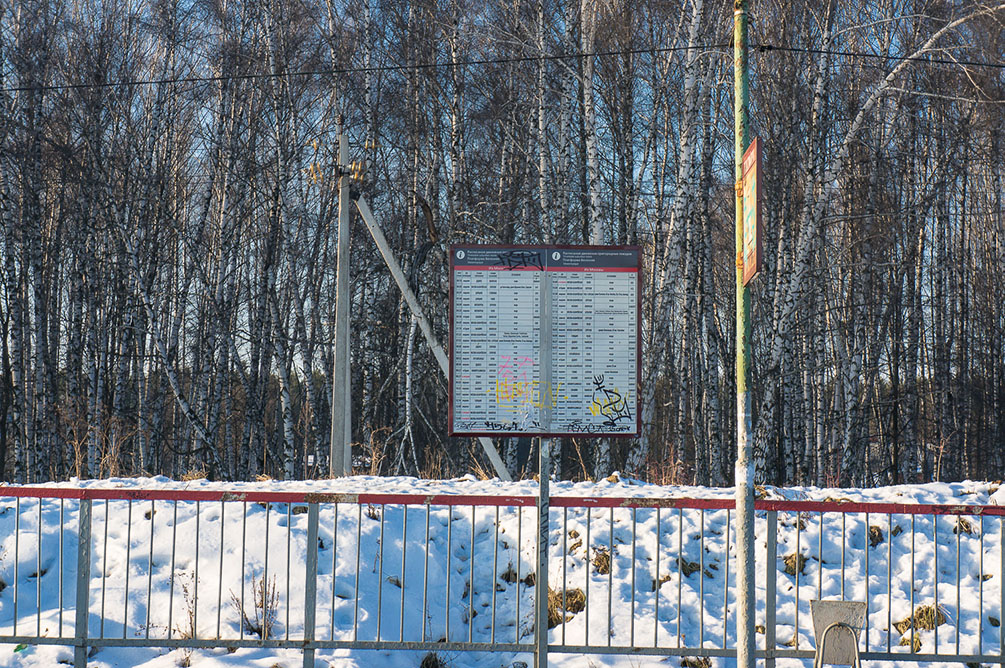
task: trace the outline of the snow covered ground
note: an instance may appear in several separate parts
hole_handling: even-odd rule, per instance
[[[386,640],[533,643],[536,509],[448,507],[386,505],[322,504],[318,537],[316,639]],[[93,501],[89,635],[130,640],[189,637],[258,640],[261,610],[254,602],[263,581],[276,589],[270,638],[302,638],[304,627],[304,580],[308,517],[302,503]],[[997,655],[1001,636],[1002,523],[999,517],[826,513],[822,533],[819,513],[778,512],[776,637],[779,649],[813,649],[809,598],[869,599],[868,647],[875,651],[945,653]],[[565,623],[550,629],[551,644],[734,648],[735,580],[728,512],[719,509],[552,508],[549,580],[552,591],[569,591]],[[4,498],[0,487],[0,635],[73,636],[74,615],[77,502]],[[328,481],[231,483],[177,482],[163,478],[57,482],[46,487],[90,489],[381,494],[456,494],[504,497],[536,495],[536,482],[357,477]],[[914,504],[998,505],[1005,496],[995,483],[967,482],[855,490],[799,488],[761,490],[766,499]],[[89,659],[90,666],[301,666],[299,650],[252,647],[204,649],[103,647]],[[733,489],[658,486],[615,478],[597,483],[552,482],[552,496],[732,499]],[[429,652],[318,649],[315,665],[418,667]],[[0,644],[0,667],[72,664],[72,646]],[[460,668],[534,665],[529,652],[488,652],[437,651],[442,665]],[[614,666],[681,665],[681,657],[551,654],[555,666]],[[758,625],[766,624],[767,514],[759,511],[756,528],[758,556]],[[899,624],[927,605],[937,605],[939,626],[930,630]],[[576,588],[584,593],[586,608],[573,601]]]

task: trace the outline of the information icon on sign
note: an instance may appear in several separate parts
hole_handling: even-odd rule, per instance
[[[464,259],[466,253],[462,250],[457,250],[456,255],[457,259]]]
[[[555,251],[552,255],[552,259],[556,261],[560,260],[561,258],[561,253],[557,251]]]

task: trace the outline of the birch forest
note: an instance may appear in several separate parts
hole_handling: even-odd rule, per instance
[[[732,485],[735,450],[735,298],[732,8],[722,0],[0,0],[0,480],[23,482],[133,475],[205,475],[218,480],[325,477],[330,443],[338,199],[336,163],[339,117],[365,175],[359,185],[442,343],[448,340],[448,246],[453,243],[634,244],[644,254],[640,402],[643,433],[638,439],[562,439],[553,456],[561,478],[602,478],[617,470],[660,483]],[[938,0],[753,0],[750,8],[751,130],[764,144],[765,271],[752,283],[754,445],[758,481],[773,484],[870,485],[1005,476],[1005,4]],[[351,428],[356,472],[446,477],[493,471],[475,439],[447,437],[447,383],[364,225],[356,216],[351,233]],[[513,476],[534,474],[531,439],[495,439]]]

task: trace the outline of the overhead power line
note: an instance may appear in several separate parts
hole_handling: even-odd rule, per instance
[[[918,56],[901,56],[868,52],[820,49],[801,47],[781,46],[770,44],[756,44],[749,48],[763,53],[773,51],[804,53],[816,55],[833,55],[845,57],[860,57],[887,60],[895,62],[915,62],[938,65],[946,65],[1000,69],[1005,69],[1005,62],[996,63],[984,61],[958,60],[949,58],[941,58]]]
[[[329,76],[343,74],[436,70],[454,68],[570,60],[589,57],[603,58],[632,55],[645,55],[689,51],[724,51],[723,56],[730,55],[731,44],[708,44],[699,46],[651,47],[558,54],[548,54],[464,60],[452,62],[437,62],[344,67],[340,68],[206,76],[197,76],[47,85],[2,87],[0,93],[57,91],[184,84],[218,83],[228,81],[240,81],[294,77]],[[901,56],[861,51],[849,51],[787,46],[764,43],[751,45],[751,49],[760,53],[782,52],[878,59],[895,62],[909,61],[928,64],[1000,69],[1005,69],[1005,62],[991,62],[917,56]]]

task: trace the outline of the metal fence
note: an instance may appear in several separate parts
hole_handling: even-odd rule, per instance
[[[552,497],[547,521],[548,550],[541,554],[538,497],[368,494],[334,495],[304,493],[2,487],[0,495],[0,642],[73,646],[75,666],[85,666],[89,650],[102,647],[229,648],[265,647],[302,649],[304,666],[314,666],[317,651],[354,648],[457,652],[504,652],[528,661],[545,652],[735,658],[735,575],[731,573],[733,500]],[[862,659],[1002,663],[1003,508],[995,506],[934,506],[820,502],[758,501],[757,656],[766,660],[812,658],[814,645],[809,599],[834,598],[866,601],[869,607],[862,639]],[[547,555],[548,606],[538,605],[540,558]],[[544,626],[549,628],[547,646],[537,641]]]

